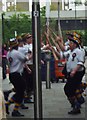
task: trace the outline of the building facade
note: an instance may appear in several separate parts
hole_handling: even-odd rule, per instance
[[[3,5],[1,0],[0,3],[0,11],[2,11],[2,5]]]
[[[3,5],[2,10],[2,11],[7,12],[20,11],[29,11],[29,0],[23,0],[25,1],[21,0],[2,0]]]

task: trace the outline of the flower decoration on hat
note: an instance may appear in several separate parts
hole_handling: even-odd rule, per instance
[[[16,38],[11,38],[9,41],[9,45],[10,47],[14,47],[18,45],[18,42]]]

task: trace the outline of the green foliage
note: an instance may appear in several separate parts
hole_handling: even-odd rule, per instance
[[[45,27],[44,27],[46,23],[46,17],[45,19],[46,10],[46,6],[43,6],[40,10],[40,20],[41,24],[40,22],[41,28],[41,34],[43,34],[44,30]]]
[[[3,42],[7,42],[10,38],[15,37],[15,31],[17,31],[17,35],[21,35],[23,33],[32,33],[32,18],[29,18],[31,17],[25,14],[19,13],[21,14],[15,14],[11,16],[9,16],[9,19],[4,19],[4,38]],[[44,31],[43,26],[44,24],[45,26],[46,20],[45,18],[46,6],[45,6],[41,8],[40,16],[41,26],[41,34],[43,34],[43,29]],[[4,15],[5,17],[5,14]]]
[[[87,46],[87,30],[85,30],[83,34],[84,46]]]
[[[24,14],[17,14],[19,15],[15,14],[14,15],[9,17],[9,19],[4,19],[4,35],[5,41],[4,39],[5,42],[9,40],[7,39],[13,38],[11,37],[15,37],[15,31],[17,31],[17,35],[21,35],[21,33],[31,33],[32,31],[31,32],[32,28],[31,29],[32,25],[32,22],[30,17]]]
[[[41,17],[45,17],[46,10],[46,6],[44,6],[40,9],[40,13]]]
[[[4,19],[4,38],[3,42],[6,42],[4,43],[8,42],[9,39],[13,37],[15,37],[15,31],[17,31],[17,35],[21,35],[23,33],[32,33],[32,18],[29,18],[31,17],[25,14],[19,13],[21,14],[15,14],[9,17],[9,19]],[[41,8],[40,11],[40,22],[41,22],[40,24],[41,36],[43,36],[43,41],[46,41],[46,38],[44,36],[44,31],[46,31],[46,19],[45,15],[46,11],[46,7],[45,6]],[[54,19],[50,19],[49,24],[50,28],[57,34],[58,34],[58,31],[56,31],[57,26],[56,24],[56,20]],[[85,32],[85,30],[83,31],[79,30],[76,32],[79,32],[82,36],[82,38],[84,45],[87,45],[87,29]],[[62,31],[62,36],[63,34],[64,41],[66,41],[66,32],[68,31]],[[3,13],[4,15],[5,17],[5,13]]]

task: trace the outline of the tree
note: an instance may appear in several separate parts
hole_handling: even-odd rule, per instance
[[[32,31],[32,26],[30,25],[32,25],[30,16],[20,13],[21,14],[15,14],[9,17],[9,19],[4,19],[4,29],[5,41],[4,39],[5,42],[9,40],[7,39],[13,38],[11,37],[15,37],[15,31],[17,31],[17,35],[21,35],[21,33],[31,33]]]
[[[87,47],[87,30],[85,30],[84,33],[83,38],[85,47],[86,45]]]
[[[4,17],[4,38],[3,42],[8,42],[8,39],[15,37],[15,31],[17,31],[17,35],[21,35],[23,33],[32,33],[32,20],[29,15],[28,15],[21,13],[19,14],[15,14],[11,16],[10,15],[8,19],[5,19]],[[46,32],[46,26],[45,28],[46,23],[46,19],[45,15],[46,11],[46,7],[45,6],[41,8],[40,13],[41,11],[40,16],[41,25],[40,23],[41,30],[41,35],[45,34],[44,33],[45,30]],[[49,25],[54,32],[57,33],[59,32],[56,30],[56,25],[57,27],[56,23],[56,19],[52,18],[50,18]],[[85,31],[77,31],[82,34],[82,38],[85,46],[86,44],[87,46],[87,30],[83,30]],[[62,31],[63,37],[64,38],[66,38],[66,32],[68,31]],[[43,37],[43,41],[45,41],[45,37]],[[5,14],[4,15],[5,17]]]
[[[7,39],[11,39],[9,38],[15,37],[15,31],[17,31],[17,35],[21,35],[23,33],[32,33],[32,18],[31,20],[30,16],[27,15],[22,13],[18,14],[15,14],[15,13],[11,16],[9,16],[9,19],[4,19],[4,40],[2,41],[6,42],[9,40]],[[42,35],[44,30],[43,25],[47,24],[46,23],[45,13],[46,11],[46,7],[44,7],[46,6],[42,7],[40,11],[41,11],[40,15],[41,23],[41,33]]]

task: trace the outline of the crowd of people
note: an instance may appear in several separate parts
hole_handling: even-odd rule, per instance
[[[33,70],[33,54],[32,35],[28,33],[26,33],[24,34],[16,37],[9,40],[9,47],[8,51],[6,47],[4,44],[2,52],[3,54],[2,59],[3,75],[3,79],[7,78],[6,77],[6,63],[8,60],[9,72],[9,79],[12,84],[15,87],[11,89],[13,90],[8,91],[8,93],[4,93],[5,98],[5,102],[6,112],[8,115],[9,113],[10,104],[14,102],[14,104],[15,104],[12,112],[12,116],[24,116],[23,114],[19,112],[19,108],[21,107],[23,109],[28,109],[28,107],[23,104],[26,102],[30,102],[31,96],[34,92]],[[82,79],[85,73],[85,68],[84,64],[85,60],[85,52],[82,46],[82,44],[81,35],[76,32],[71,32],[73,33],[67,33],[67,40],[65,44],[63,38],[62,38],[58,36],[56,34],[54,39],[51,33],[50,36],[50,39],[49,38],[48,39],[49,35],[47,33],[43,34],[46,36],[47,41],[48,41],[46,45],[41,41],[41,51],[45,50],[49,50],[51,51],[53,55],[55,60],[62,59],[62,58],[66,59],[66,63],[64,68],[62,72],[67,80],[65,84],[64,89],[65,94],[71,105],[72,109],[72,110],[67,113],[70,114],[80,114],[81,112],[81,104],[85,102],[83,95],[82,97],[82,92],[83,92],[87,85],[87,84],[82,82]],[[12,93],[10,92],[14,92],[13,96],[9,99],[8,98],[9,93]],[[53,46],[50,41],[51,38],[54,45],[55,46]],[[41,60],[41,63],[44,64],[44,61]]]
[[[72,110],[67,113],[70,114],[80,114],[81,112],[81,103],[82,105],[85,101],[83,95],[82,97],[82,92],[83,92],[87,85],[87,84],[82,82],[82,79],[85,73],[85,65],[84,67],[85,59],[85,52],[83,48],[83,44],[81,39],[81,35],[76,32],[72,32],[74,33],[69,33],[65,34],[67,35],[67,40],[65,44],[64,43],[63,39],[58,36],[54,36],[57,38],[53,39],[51,36],[51,38],[57,49],[56,49],[55,53],[59,60],[60,59],[64,58],[66,59],[66,63],[64,68],[62,72],[65,76],[65,77],[67,80],[67,81],[64,87],[64,91],[66,96],[70,103],[72,108],[73,108]]]
[[[31,98],[31,94],[32,95],[34,91],[33,82],[33,58],[32,41],[32,35],[28,33],[22,35],[20,36],[15,37],[17,38],[13,38],[9,40],[9,49],[6,56],[5,57],[8,62],[9,70],[9,76],[10,84],[11,82],[14,87],[13,89],[12,87],[12,89],[8,91],[4,91],[4,94],[6,102],[5,104],[6,108],[6,113],[9,114],[9,108],[10,104],[14,102],[15,104],[12,114],[12,116],[25,116],[21,114],[18,110],[21,106],[22,109],[28,109],[28,107],[23,104],[26,103],[30,103],[31,101],[30,102]],[[8,100],[9,94],[12,92],[14,92],[13,96],[9,99]],[[48,45],[44,46],[42,44],[42,49],[44,49],[48,48]],[[44,64],[44,61],[41,60],[41,63]],[[6,73],[5,74],[5,78],[2,79],[5,79],[6,77]],[[3,69],[4,72],[4,70],[6,71],[6,69]]]
[[[57,38],[56,36],[56,41],[54,41],[56,46],[57,46],[57,55],[59,58],[60,59],[64,58],[66,59],[66,63],[64,68],[62,72],[65,76],[65,77],[67,80],[66,85],[65,83],[64,90],[65,94],[67,97],[67,98],[71,104],[71,105],[73,109],[67,113],[70,114],[80,114],[81,112],[80,107],[81,109],[81,104],[85,102],[83,95],[82,97],[82,92],[83,90],[87,85],[86,83],[82,83],[82,79],[85,73],[85,68],[84,64],[85,60],[85,52],[82,45],[81,35],[76,32],[72,32],[74,33],[68,33],[67,36],[67,40],[68,38],[67,44],[64,45],[63,40],[63,39],[58,36]],[[84,86],[84,87],[82,90],[82,86]]]

